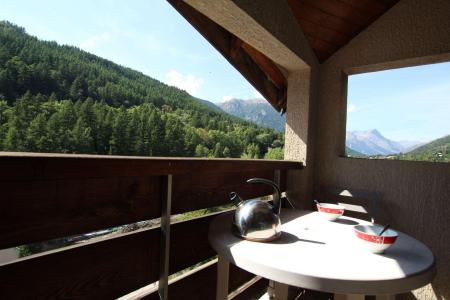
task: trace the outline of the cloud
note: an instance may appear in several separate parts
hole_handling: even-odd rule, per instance
[[[357,111],[357,107],[354,105],[352,104],[348,106],[347,112],[349,113],[353,113]]]
[[[226,95],[222,97],[222,101],[228,101],[234,98],[232,95]]]
[[[103,33],[98,35],[96,35],[92,36],[80,43],[80,48],[87,51],[96,49],[107,42],[111,39],[111,37],[110,33],[106,32]]]
[[[190,74],[186,75],[182,75],[182,74],[175,70],[170,70],[166,75],[167,80],[167,84],[174,86],[186,91],[191,95],[195,95],[202,85],[203,85],[204,81],[202,78],[195,77],[194,75]]]

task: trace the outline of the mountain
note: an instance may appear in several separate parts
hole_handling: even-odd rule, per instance
[[[420,142],[414,142],[408,141],[398,142],[385,138],[378,130],[374,129],[367,131],[347,131],[346,136],[346,146],[352,149],[365,155],[386,155],[410,151],[412,149],[420,144]]]
[[[283,134],[231,116],[205,101],[193,97],[183,90],[170,86],[143,74],[74,47],[41,40],[26,33],[24,29],[5,21],[0,21],[0,151],[17,151],[157,156],[239,157],[262,158],[273,149],[282,148],[284,143]]]
[[[263,99],[251,99],[247,100],[235,99],[231,99],[218,104],[218,106],[224,111],[230,114],[251,122],[267,127],[272,128],[280,132],[284,132],[286,119],[285,116],[281,116],[268,102]]]

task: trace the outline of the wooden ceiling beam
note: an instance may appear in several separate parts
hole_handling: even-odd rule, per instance
[[[200,33],[249,81],[277,111],[282,112],[286,111],[287,86],[279,83],[283,81],[280,77],[281,72],[275,64],[261,53],[255,49],[250,49],[249,44],[247,47],[242,41],[222,27],[205,16],[181,0],[167,0],[171,5]],[[278,69],[278,74],[274,69]]]
[[[255,62],[276,86],[281,89],[285,89],[287,86],[287,81],[284,75],[279,68],[273,61],[263,54],[250,45],[242,41],[241,47]]]

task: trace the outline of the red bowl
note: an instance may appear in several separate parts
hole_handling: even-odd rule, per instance
[[[321,216],[322,216],[328,220],[333,221],[331,220],[335,220],[341,216],[342,216],[345,210],[345,207],[340,205],[328,203],[319,203],[321,204],[317,204],[317,208]]]
[[[354,229],[356,236],[364,248],[365,248],[374,253],[381,253],[395,243],[398,235],[397,232],[391,229],[386,230],[381,236],[377,234],[383,230],[383,226],[373,224],[371,225],[358,225],[354,227]]]

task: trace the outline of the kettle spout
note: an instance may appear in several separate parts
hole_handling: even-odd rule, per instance
[[[231,192],[229,196],[230,196],[230,199],[237,208],[243,201],[241,197],[235,192]]]
[[[278,215],[280,214],[281,206],[281,193],[280,189],[276,183],[270,180],[269,180],[262,178],[252,178],[247,180],[247,183],[263,183],[269,185],[273,188],[275,193],[274,195],[273,204],[274,202],[273,209],[272,208],[274,214]]]

